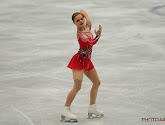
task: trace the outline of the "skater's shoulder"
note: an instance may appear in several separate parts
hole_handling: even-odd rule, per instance
[[[85,33],[77,33],[77,37],[78,41],[79,39],[80,38],[85,41],[89,38],[88,37]]]

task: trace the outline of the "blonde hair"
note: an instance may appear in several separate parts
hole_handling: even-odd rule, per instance
[[[74,14],[73,12],[72,19],[74,22],[74,19],[77,15],[81,14],[83,16],[80,12],[75,12]]]

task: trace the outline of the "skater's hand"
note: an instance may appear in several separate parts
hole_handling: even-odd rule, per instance
[[[87,19],[86,23],[86,27],[89,27],[89,30],[91,30],[91,23],[90,19]]]
[[[101,35],[102,29],[101,25],[99,25],[99,29],[96,33],[96,28],[94,31],[96,35]]]

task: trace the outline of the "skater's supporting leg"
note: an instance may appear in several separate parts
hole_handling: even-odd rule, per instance
[[[98,91],[99,85],[100,87],[101,82],[97,73],[96,69],[94,68],[88,72],[84,72],[85,75],[92,81],[93,85],[90,92],[90,104],[95,104],[96,103],[96,99]]]
[[[83,70],[78,70],[73,69],[72,68],[73,74],[74,85],[72,89],[69,93],[66,100],[65,106],[70,106],[75,97],[77,93],[81,88],[83,77]]]
[[[65,105],[66,106],[70,106],[75,97],[77,93],[81,88],[82,80],[77,80],[79,79],[75,80],[74,81],[74,86],[70,92],[69,93],[67,97],[67,99]]]

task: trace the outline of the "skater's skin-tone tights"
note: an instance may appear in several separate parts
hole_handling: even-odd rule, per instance
[[[82,83],[83,79],[83,74],[84,74],[90,79],[93,84],[91,88],[90,95],[90,105],[92,104],[96,104],[96,99],[98,91],[99,85],[100,87],[101,82],[99,78],[95,68],[93,68],[93,69],[88,72],[87,72],[83,69],[84,70],[80,70],[72,69],[73,77],[74,85],[70,92],[68,93],[66,101],[65,106],[71,106],[71,104],[73,101],[76,95],[81,88]]]

